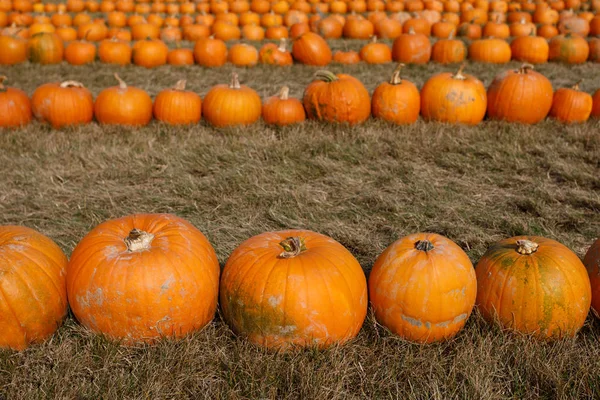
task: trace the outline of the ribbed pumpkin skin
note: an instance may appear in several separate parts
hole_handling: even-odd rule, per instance
[[[229,85],[221,84],[214,86],[205,96],[202,107],[205,120],[216,127],[220,127],[242,125],[249,125],[259,120],[262,112],[262,102],[256,91],[244,85],[240,85],[235,76],[234,80],[238,83]]]
[[[371,110],[371,102],[369,94],[365,87],[358,79],[346,74],[337,74],[335,81],[332,73],[327,72],[329,81],[324,81],[320,79],[316,79],[306,87],[303,98],[303,103],[309,119],[337,123],[348,123],[352,124],[361,123],[369,118]]]
[[[330,63],[332,59],[332,53],[330,48],[325,40],[317,34],[312,32],[308,32],[303,34],[293,42],[292,51],[293,58],[297,61],[303,64],[317,66],[324,66]]]
[[[410,124],[417,121],[420,113],[420,93],[416,86],[412,82],[405,80],[400,80],[399,75],[399,70],[397,70],[398,74],[398,80],[395,80],[395,74],[392,78],[391,82],[384,82],[377,86],[372,97],[372,113],[374,118],[380,118],[398,124]]]
[[[507,42],[501,39],[480,39],[472,42],[468,48],[469,59],[474,61],[499,64],[508,63],[511,59],[511,47]]]
[[[597,317],[600,317],[600,239],[597,239],[587,252],[584,258],[584,264],[588,272],[592,291],[592,303],[591,305]]]
[[[429,38],[423,34],[413,33],[405,33],[407,34],[402,34],[395,39],[392,46],[392,57],[393,61],[404,63],[424,64],[428,63],[431,57],[432,47]]]
[[[29,124],[32,119],[31,101],[25,92],[19,89],[9,87],[5,88],[0,84],[0,127],[7,128],[15,128]]]
[[[589,54],[589,45],[583,37],[573,34],[574,35],[569,34],[565,35],[560,35],[551,39],[549,46],[549,60],[571,64],[577,64],[584,63],[587,61]]]
[[[543,75],[535,71],[522,69],[505,71],[496,76],[487,91],[488,105],[488,118],[498,120],[504,120],[508,122],[518,122],[528,124],[534,124],[543,120],[548,114],[552,105],[553,97],[553,90],[551,82]]]
[[[552,117],[562,122],[569,123],[583,123],[589,119],[592,109],[593,103],[592,96],[589,94],[573,88],[559,88],[554,94],[552,107],[549,114]]]
[[[38,33],[31,37],[28,42],[28,58],[32,63],[47,64],[54,64],[62,62],[63,59],[64,49],[62,41],[55,33]]]
[[[147,125],[152,118],[153,110],[152,98],[143,90],[135,87],[131,87],[121,84],[121,85],[108,88],[103,90],[96,99],[94,107],[94,111],[97,121],[101,124],[109,124],[135,126],[140,126]]]
[[[196,63],[205,67],[219,67],[225,64],[227,60],[227,45],[221,40],[210,37],[208,38],[202,38],[196,41],[193,52]]]
[[[429,343],[448,339],[456,335],[464,326],[474,307],[477,290],[477,285],[474,268],[466,253],[452,241],[440,235],[429,233],[417,233],[402,238],[392,244],[377,258],[369,277],[369,296],[377,320],[395,334],[414,342]],[[422,241],[428,241],[433,245],[433,249],[428,251],[418,250],[415,246]]]
[[[156,97],[154,102],[153,111],[154,117],[158,120],[173,125],[183,125],[197,123],[200,121],[202,112],[202,102],[200,96],[193,92],[184,90],[185,86],[181,89],[166,89],[160,92]]]
[[[286,95],[289,91],[288,87],[284,87],[279,95],[271,97],[264,102],[262,108],[262,116],[265,123],[283,126],[302,122],[306,119],[304,107],[301,102],[295,98],[290,98]]]
[[[105,40],[100,43],[98,50],[98,54],[99,58],[102,63],[122,65],[127,65],[131,63],[132,49],[128,43],[116,40]]]
[[[591,289],[587,271],[577,256],[563,245],[553,240],[534,236],[520,236],[503,240],[492,245],[476,265],[478,288],[476,303],[484,318],[490,322],[498,321],[503,327],[542,338],[557,338],[574,335],[583,325],[589,311],[591,300]],[[517,252],[517,240],[528,240],[539,244],[538,251],[529,255],[522,255]]]
[[[545,63],[548,61],[549,51],[549,47],[548,43],[544,38],[537,36],[523,36],[514,39],[510,44],[513,60],[515,60],[535,64]]]
[[[63,252],[52,240],[30,228],[18,226],[0,226],[0,257],[3,261],[0,265],[0,339],[0,348],[25,349],[29,344],[43,341],[54,333],[62,323],[67,311],[67,298],[65,278],[67,259]]]
[[[361,328],[367,312],[367,287],[364,272],[357,261],[348,250],[331,238],[314,232],[300,230],[261,233],[245,241],[231,254],[223,270],[220,288],[220,301],[224,319],[237,334],[247,337],[253,343],[270,348],[286,348],[291,345],[324,347],[337,343],[343,343],[355,337]],[[292,258],[280,258],[283,249],[279,243],[289,237],[299,237],[304,239],[307,250]]]
[[[83,86],[79,87],[65,86],[59,83],[48,83],[37,88],[33,94],[31,99],[33,114],[41,121],[50,123],[56,129],[66,126],[90,123],[93,118],[94,102],[91,93]],[[65,84],[69,84],[68,80]]]
[[[187,221],[170,214],[139,214],[103,222],[84,237],[73,251],[67,270],[67,287],[69,302],[78,321],[88,328],[129,344],[137,342],[151,342],[163,336],[181,337],[190,332],[200,329],[212,320],[217,307],[219,276],[220,270],[216,254],[205,236]],[[124,240],[134,228],[154,235],[149,248],[144,250],[129,251]]]
[[[431,59],[437,63],[446,64],[463,62],[467,53],[467,49],[463,41],[455,39],[440,39],[433,45]]]
[[[4,35],[0,35],[0,49],[3,49],[0,53],[0,65],[12,65],[24,62],[27,60],[27,42],[21,38]]]

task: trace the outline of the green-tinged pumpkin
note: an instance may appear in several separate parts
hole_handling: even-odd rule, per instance
[[[57,34],[53,33],[47,33],[44,32],[33,35],[28,42],[28,58],[32,63],[47,64],[56,64],[62,62],[64,51],[63,42]]]

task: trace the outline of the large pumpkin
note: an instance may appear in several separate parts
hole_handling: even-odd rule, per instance
[[[4,76],[0,76],[0,127],[5,128],[15,128],[29,124],[32,118],[32,112],[30,99],[25,92],[19,89],[4,86],[3,83],[8,79]]]
[[[533,236],[520,236],[503,240],[492,245],[476,265],[476,272],[478,285],[477,304],[484,318],[490,322],[498,321],[502,327],[543,338],[556,338],[574,335],[583,326],[589,310],[591,301],[591,289],[587,271],[578,257],[565,246],[551,239]]]
[[[181,337],[190,332],[200,329],[212,320],[217,307],[219,276],[220,269],[215,251],[203,234],[188,222],[176,216],[167,214],[139,214],[107,221],[97,226],[82,239],[73,251],[67,270],[67,289],[70,306],[78,321],[88,328],[129,344],[137,342],[150,342],[160,337]]]
[[[259,120],[262,112],[262,103],[260,98],[254,90],[245,85],[240,84],[237,73],[232,73],[232,80],[230,85],[220,84],[213,87],[205,96],[202,107],[202,112],[206,121],[215,126],[220,127],[240,125],[249,125]]]
[[[300,63],[308,65],[320,66],[324,66],[330,63],[332,59],[332,53],[330,48],[325,40],[317,34],[312,32],[307,32],[294,40],[292,48],[292,54],[294,59]]]
[[[477,283],[472,263],[464,251],[452,241],[440,235],[429,233],[417,233],[405,237],[393,243],[377,258],[369,277],[369,295],[377,320],[394,333],[408,340],[424,343],[429,343],[453,337],[465,324],[474,306],[477,290]]]
[[[191,91],[186,91],[186,80],[179,80],[173,88],[161,91],[156,97],[153,107],[153,115],[158,120],[173,125],[182,125],[200,122],[202,109],[202,104],[200,96]]]
[[[54,33],[46,33],[42,32],[34,35],[29,39],[28,46],[28,58],[32,63],[47,64],[54,64],[62,62],[63,59],[64,49],[62,40]]]
[[[401,69],[405,64],[400,64],[393,73],[389,82],[384,82],[377,86],[372,97],[372,113],[375,118],[380,118],[398,124],[410,124],[416,122],[419,116],[420,110],[420,92],[412,82],[402,79],[400,75]]]
[[[370,117],[371,106],[370,97],[368,92],[364,86],[358,79],[346,74],[334,74],[328,71],[317,71],[315,75],[315,80],[307,86],[304,93],[303,102],[308,118],[322,121],[342,123],[346,122],[352,124],[363,122]]]
[[[525,63],[521,68],[503,72],[496,76],[487,91],[488,107],[487,113],[490,119],[503,120],[510,122],[518,122],[528,124],[534,124],[539,122],[547,116],[552,105],[553,95],[552,83],[543,75],[533,70],[533,66]]]
[[[193,53],[194,52],[195,61],[200,65],[206,67],[219,67],[225,64],[227,60],[227,47],[224,41],[211,37],[206,38],[201,38],[195,42]]]
[[[93,118],[94,102],[90,91],[84,87],[82,83],[74,81],[66,81],[61,83],[47,83],[37,88],[33,94],[31,99],[33,114],[41,121],[50,123],[56,129],[66,126],[84,124],[91,122]]]
[[[357,335],[365,318],[367,309],[367,288],[365,276],[359,264],[349,251],[336,241],[324,235],[304,230],[289,230],[259,234],[245,241],[230,256],[223,270],[220,288],[220,302],[224,318],[235,332],[246,337],[253,343],[271,348],[285,348],[291,345],[323,347],[348,341]]]
[[[408,33],[402,34],[395,39],[392,46],[392,57],[394,61],[404,63],[426,64],[430,61],[432,48],[429,38],[425,35],[420,33],[415,33],[414,29],[411,28]]]
[[[579,64],[584,63],[587,61],[589,53],[589,46],[586,40],[582,37],[575,34],[568,33],[565,35],[554,36],[550,41],[549,48],[549,60],[552,61],[562,62],[570,64]]]
[[[480,123],[483,119],[485,115],[487,104],[487,97],[485,88],[482,82],[474,76],[462,73],[463,68],[462,66],[456,74],[448,73],[440,73],[432,77],[426,82],[421,91],[421,114],[425,120],[454,123],[462,123],[474,125]]]
[[[148,93],[141,89],[128,86],[116,73],[115,76],[120,85],[104,89],[95,100],[94,111],[97,121],[102,124],[110,124],[136,126],[140,126],[148,124],[152,118],[153,108],[153,103]]]
[[[67,312],[67,298],[65,278],[67,259],[63,252],[52,240],[30,228],[18,226],[0,226],[0,278],[0,333],[0,348],[9,348],[20,350],[26,348],[29,344],[42,341],[54,333],[61,324]]]
[[[588,250],[584,258],[584,264],[588,272],[592,291],[592,307],[597,317],[600,317],[600,239],[597,239]]]

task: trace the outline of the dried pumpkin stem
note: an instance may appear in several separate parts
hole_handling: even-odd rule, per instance
[[[9,79],[5,76],[0,76],[0,91],[6,91],[6,88],[4,86],[4,82],[8,80]]]
[[[580,90],[579,86],[584,79],[581,79],[575,83],[572,87],[573,90],[578,90],[576,91]]]
[[[516,251],[520,254],[525,255],[529,255],[534,253],[538,250],[539,244],[536,243],[532,241],[524,239],[525,240],[517,240],[516,243],[517,247]]]
[[[526,63],[522,65],[517,72],[521,74],[527,74],[529,70],[533,70],[534,68],[534,66],[532,64]]]
[[[463,75],[463,71],[466,65],[463,63],[460,67],[456,74],[452,77],[455,79],[461,80],[465,80],[467,78]]]
[[[326,70],[320,70],[315,73],[315,78],[321,80],[325,82],[333,82],[339,79],[338,78],[334,73]]]
[[[434,248],[433,244],[428,240],[420,240],[415,243],[415,249],[426,252],[433,250]]]
[[[115,73],[114,76],[117,80],[119,83],[120,90],[121,89],[127,89],[127,84],[121,79],[117,73]]]
[[[283,86],[280,90],[278,94],[279,98],[282,100],[287,100],[289,97],[289,87],[285,86]]]
[[[153,234],[134,228],[124,240],[125,243],[129,252],[133,252],[142,251],[150,249],[154,236]]]
[[[177,82],[173,87],[174,90],[184,91],[185,90],[187,81],[184,79],[178,81]]]
[[[232,74],[232,78],[230,86],[230,88],[235,89],[240,89],[241,87],[239,80],[238,74],[234,72]]]
[[[283,52],[287,51],[287,39],[285,38],[281,38],[280,41],[279,45],[278,50]]]
[[[75,87],[78,88],[82,88],[85,86],[80,82],[74,81],[72,80],[68,80],[70,81],[65,81],[60,84],[60,87],[63,88]]]
[[[455,32],[456,32],[454,28],[450,33],[448,37],[448,40],[453,40],[455,36]]]
[[[279,243],[279,245],[285,250],[278,256],[281,258],[292,258],[297,256],[303,252],[307,250],[304,239],[300,237],[289,237]]]
[[[371,38],[371,43],[377,43],[377,37],[376,35],[372,35]]]
[[[415,33],[414,27],[410,26],[409,29],[408,34],[412,35],[416,34]]]
[[[395,85],[401,84],[402,83],[401,72],[402,68],[406,65],[400,62],[394,71],[390,80],[390,84]]]

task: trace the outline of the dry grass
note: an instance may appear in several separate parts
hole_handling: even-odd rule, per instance
[[[16,132],[0,132],[1,224],[24,224],[48,234],[69,254],[83,235],[102,220],[137,212],[171,212],[189,220],[210,238],[222,263],[242,240],[264,231],[295,227],[315,230],[334,237],[354,253],[367,273],[379,253],[396,238],[417,231],[434,231],[457,241],[475,263],[492,241],[518,234],[539,234],[559,240],[582,256],[600,230],[600,123],[596,120],[580,126],[565,126],[548,121],[533,127],[487,122],[476,128],[422,123],[402,128],[371,120],[361,127],[333,126],[311,123],[287,129],[274,129],[261,124],[245,129],[215,130],[204,125],[177,129],[155,123],[144,129],[102,128],[95,125],[59,131],[37,124]],[[369,317],[357,340],[346,346],[321,352],[309,350],[290,354],[267,353],[236,338],[218,316],[204,331],[180,342],[164,341],[157,345],[126,348],[86,332],[70,317],[52,340],[21,353],[0,351],[0,398],[137,398],[257,398],[292,399],[413,398],[417,399],[600,398],[600,323],[591,318],[576,339],[547,344],[502,332],[473,315],[465,330],[450,343],[427,346],[411,345],[388,334]],[[154,94],[184,76],[192,89],[204,95],[210,86],[227,81],[231,67],[214,70],[197,68],[117,69],[102,65],[74,68],[65,65],[41,68],[28,65],[3,69],[13,84],[31,93],[40,83],[69,78],[83,81],[96,96],[102,88],[113,85],[112,73],[117,71],[130,83]],[[263,97],[274,94],[282,83],[288,83],[298,98],[315,69],[295,65],[289,69],[257,68],[241,72],[241,78]],[[600,86],[600,78],[592,64],[573,68],[552,64],[538,68],[559,88],[582,76],[590,76],[582,88],[589,92]],[[354,66],[343,69],[361,79],[370,91],[390,74],[391,66]],[[408,67],[405,76],[421,86],[426,78],[444,67]],[[489,84],[496,73],[505,68],[471,64],[466,69]]]

